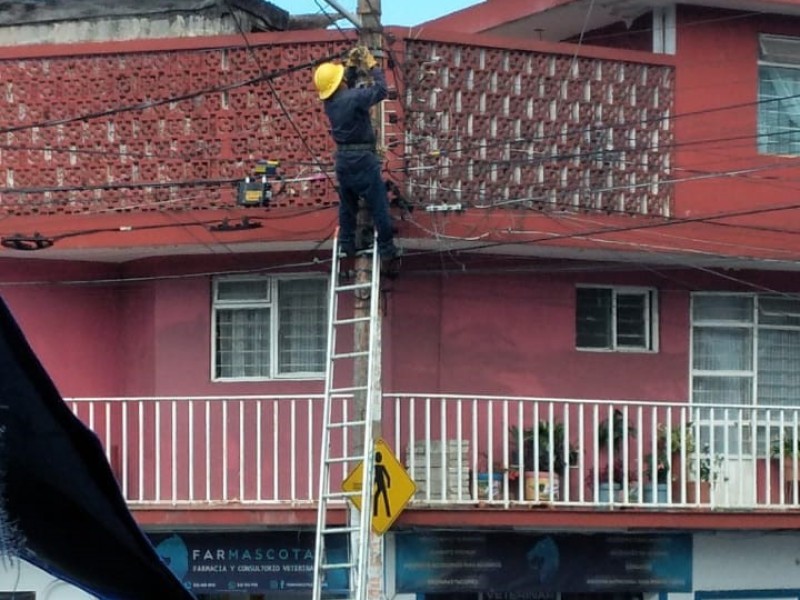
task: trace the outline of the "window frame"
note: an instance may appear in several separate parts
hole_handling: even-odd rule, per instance
[[[800,150],[793,152],[780,151],[780,144],[770,144],[770,138],[774,136],[780,136],[782,132],[778,131],[767,130],[763,120],[762,112],[765,101],[762,97],[762,84],[761,67],[770,67],[798,71],[798,80],[800,80],[800,36],[795,36],[761,33],[758,37],[757,78],[756,150],[759,155],[778,156],[789,156],[793,157],[800,156]],[[769,46],[770,42],[777,44],[788,43],[797,45],[797,55],[794,61],[785,56],[783,58],[770,52]],[[796,135],[797,141],[784,142],[787,145],[800,145],[800,125]],[[800,122],[800,113],[796,118]],[[778,146],[774,150],[772,146]],[[779,104],[780,100],[774,103]]]
[[[325,378],[325,367],[320,371],[308,371],[284,373],[279,372],[280,303],[279,288],[281,282],[292,280],[324,280],[327,285],[327,277],[321,274],[285,274],[280,275],[229,275],[212,277],[211,304],[210,355],[211,381],[217,383],[255,382],[297,380],[319,380]],[[244,377],[217,377],[218,366],[217,361],[217,323],[219,309],[261,309],[270,308],[270,334],[269,346],[270,367],[268,376]],[[245,282],[248,281],[266,281],[268,288],[267,300],[219,300],[219,287],[221,282]],[[327,334],[328,328],[326,324],[323,336],[323,347],[327,355]],[[326,284],[324,295],[326,308],[325,314],[327,319],[328,288]]]
[[[716,407],[723,412],[728,408],[745,411],[749,414],[742,423],[732,427],[727,419],[712,419],[705,417],[699,418],[704,428],[728,426],[727,441],[720,434],[712,438],[715,444],[729,444],[734,448],[726,450],[733,456],[765,458],[770,456],[769,447],[772,431],[780,424],[764,419],[772,407],[791,409],[795,405],[770,403],[760,395],[761,356],[761,330],[800,331],[800,325],[763,323],[760,316],[770,316],[769,312],[762,309],[762,303],[782,294],[770,293],[699,291],[690,293],[689,318],[689,372],[688,391],[690,404],[703,409]],[[741,370],[721,369],[699,369],[695,367],[695,337],[698,329],[735,329],[749,332],[750,352],[750,368]],[[710,379],[743,378],[747,380],[750,398],[749,403],[738,404],[729,402],[698,402],[695,392],[695,377]],[[715,319],[711,318],[695,319],[695,302],[702,297],[744,298],[748,301],[749,320],[730,318]],[[726,452],[725,447],[717,447],[715,451]],[[800,318],[800,313],[789,313],[794,318]]]
[[[690,398],[694,403],[694,380],[696,376],[710,378],[741,377],[750,379],[751,402],[748,406],[754,408],[773,405],[763,402],[759,394],[760,352],[760,341],[763,331],[769,330],[778,331],[800,331],[800,325],[767,323],[761,321],[761,315],[770,316],[768,311],[762,310],[761,303],[779,295],[767,293],[737,292],[711,292],[700,291],[690,293],[689,334]],[[734,329],[745,330],[750,333],[750,368],[742,370],[718,369],[699,369],[695,367],[694,344],[697,329]],[[694,308],[696,300],[702,297],[735,297],[747,299],[750,304],[749,310],[750,316],[749,321],[730,319],[695,319]]]
[[[652,287],[644,286],[629,286],[590,284],[578,284],[575,288],[576,292],[575,299],[575,349],[584,352],[609,352],[654,354],[659,352],[660,341],[659,336],[659,313],[658,290]],[[578,319],[577,294],[580,289],[591,289],[610,290],[612,295],[611,309],[612,341],[611,347],[591,347],[578,345]],[[618,345],[619,334],[617,324],[617,299],[618,295],[642,295],[645,299],[645,332],[646,342],[644,346],[634,346]]]

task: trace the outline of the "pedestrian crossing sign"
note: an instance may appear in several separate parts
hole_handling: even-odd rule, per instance
[[[416,486],[402,465],[394,455],[391,449],[383,439],[377,439],[374,446],[374,463],[375,473],[373,487],[372,507],[373,513],[371,521],[373,531],[379,535],[385,533],[391,526],[404,509],[416,492]],[[342,492],[354,492],[362,490],[363,472],[363,460],[353,470],[342,483]],[[357,495],[349,498],[357,509],[361,510],[361,497]]]

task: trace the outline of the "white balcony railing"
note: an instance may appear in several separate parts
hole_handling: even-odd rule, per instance
[[[488,505],[547,504],[568,507],[714,508],[798,509],[800,465],[800,408],[724,406],[562,399],[391,394],[383,398],[383,435],[417,484],[416,505]],[[241,396],[233,397],[68,399],[74,412],[99,435],[126,498],[133,505],[179,506],[256,504],[313,505],[317,492],[322,396]],[[344,397],[335,403],[335,410],[353,412],[352,400]],[[355,465],[344,465],[331,476],[343,479]],[[332,443],[340,446],[353,441],[333,435]]]

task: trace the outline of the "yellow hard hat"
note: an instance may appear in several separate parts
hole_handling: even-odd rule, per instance
[[[319,65],[314,74],[314,83],[319,95],[320,100],[328,99],[339,87],[344,76],[344,66],[340,64],[327,62]]]

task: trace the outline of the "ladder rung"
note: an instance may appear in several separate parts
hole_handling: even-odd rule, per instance
[[[331,423],[328,424],[328,427],[334,429],[340,429],[349,427],[362,426],[366,425],[366,420],[355,420],[353,421],[346,421]]]
[[[352,352],[348,352],[344,353],[334,354],[331,357],[332,360],[343,358],[352,358],[365,356],[369,356],[369,351],[354,351]]]
[[[335,535],[343,533],[354,533],[361,530],[358,526],[341,526],[339,527],[328,527],[321,530],[322,535]]]
[[[364,317],[360,317],[341,319],[334,321],[334,325],[343,325],[352,324],[369,321],[371,318],[368,316]]]
[[[330,492],[324,494],[325,500],[338,500],[352,498],[361,495],[361,490],[348,491]]]
[[[355,562],[347,562],[345,563],[324,563],[320,566],[324,570],[347,569],[355,567],[358,564]]]
[[[330,390],[330,394],[333,395],[349,393],[361,391],[365,391],[369,389],[369,386],[351,386],[349,387],[333,388]]]
[[[352,291],[371,288],[372,284],[370,281],[365,283],[349,284],[347,285],[337,286],[334,288],[336,292]]]
[[[359,462],[363,460],[362,456],[358,456],[350,455],[352,456],[332,457],[327,457],[325,463],[334,463],[338,464],[351,462],[355,463]]]

